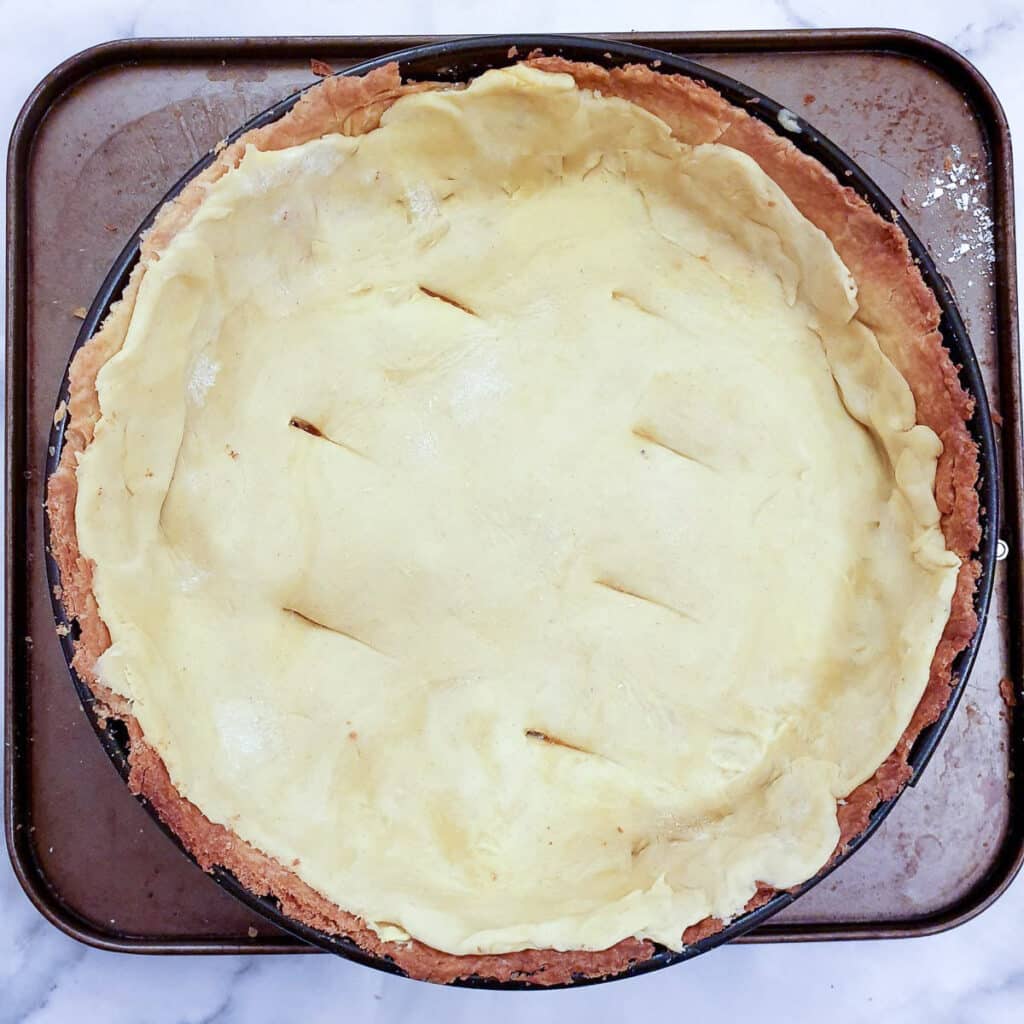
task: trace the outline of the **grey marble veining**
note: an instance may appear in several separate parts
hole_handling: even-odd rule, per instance
[[[46,923],[28,903],[5,860],[0,863],[0,1022],[183,1022],[335,1021],[382,1022],[414,1020],[567,1022],[654,1019],[803,1022],[913,1024],[1018,1024],[1024,1020],[1024,880],[973,922],[943,935],[909,941],[730,947],[667,971],[610,986],[537,994],[447,990],[389,977],[328,957],[148,957],[108,954],[78,945]],[[487,0],[395,0],[387,4],[298,0],[52,0],[46,3],[0,0],[0,126],[5,136],[30,89],[52,66],[92,43],[125,36],[303,34],[467,33],[509,31],[678,30],[886,25],[921,31],[947,42],[968,56],[992,82],[1014,126],[1024,123],[1024,4],[1019,0],[924,0],[897,3],[863,0],[856,5],[825,0],[738,0],[699,6],[665,0],[574,3],[528,0],[503,5]]]

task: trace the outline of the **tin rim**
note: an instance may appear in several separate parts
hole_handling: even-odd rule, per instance
[[[638,63],[703,81],[814,158],[855,191],[880,215],[901,229],[924,280],[939,301],[943,342],[958,368],[960,382],[976,402],[968,428],[978,446],[981,537],[977,554],[982,567],[974,598],[979,625],[969,645],[954,659],[952,695],[939,718],[919,734],[907,759],[912,771],[908,786],[915,785],[952,718],[964,690],[981,641],[993,587],[999,519],[998,463],[992,420],[979,364],[952,293],[928,252],[894,204],[856,163],[801,117],[760,92],[694,61],[652,48],[600,38],[565,35],[474,36],[423,45],[376,57],[339,72],[343,76],[361,75],[396,61],[404,80],[466,81],[493,67],[507,66],[532,50],[612,67]],[[828,866],[797,887],[778,893],[758,909],[740,914],[724,928],[676,953],[658,945],[651,957],[611,976],[577,978],[565,985],[543,986],[526,981],[500,981],[475,976],[450,983],[462,987],[512,990],[575,987],[640,975],[690,959],[753,930],[827,877],[868,840],[895,805],[901,793],[875,806],[867,825]],[[118,772],[127,782],[129,746],[126,727],[118,719],[99,719],[94,694],[71,667],[77,630],[58,597],[59,570],[50,552],[48,515],[45,521],[46,569],[56,623],[62,627],[61,644],[73,683],[89,719]],[[369,953],[347,938],[320,931],[284,914],[275,898],[256,896],[223,867],[210,872],[221,887],[279,928],[325,950],[385,972],[405,975],[389,958]],[[82,324],[69,355],[68,368],[79,348],[92,337],[123,291],[140,253],[142,238],[161,208],[217,157],[211,150],[174,184],[149,213],[110,268]],[[315,82],[250,119],[223,141],[229,144],[247,132],[280,119]],[[59,464],[63,448],[67,416],[52,426],[44,475],[44,488]],[[148,802],[139,798],[153,819],[186,856],[195,861],[176,834],[164,824]],[[68,373],[66,367],[55,405],[68,398]]]

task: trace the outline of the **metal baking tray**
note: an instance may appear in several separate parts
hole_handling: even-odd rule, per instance
[[[508,63],[536,47],[578,60],[592,60],[602,64],[651,63],[677,73],[705,79],[731,100],[774,126],[782,120],[782,109],[776,102],[707,67],[664,52],[601,38],[537,36],[509,37],[482,37],[433,43],[370,60],[352,70],[362,74],[391,60],[397,61],[404,77],[465,81],[491,67]],[[943,309],[941,328],[945,343],[959,364],[962,383],[977,399],[969,427],[979,447],[982,536],[979,552],[981,567],[975,602],[980,620],[986,619],[994,575],[999,502],[998,477],[992,421],[977,360],[947,286],[930,255],[902,221],[892,202],[847,156],[805,123],[796,135],[796,144],[816,157],[867,200],[880,215],[891,219],[908,234],[912,254]],[[831,865],[795,889],[775,894],[763,907],[737,916],[725,928],[687,946],[679,953],[656,947],[652,956],[627,968],[618,977],[645,973],[692,957],[747,933],[816,885],[875,832],[896,802],[888,799],[873,810],[868,828],[855,837]],[[275,924],[320,947],[388,972],[399,969],[389,959],[368,953],[346,937],[331,935],[283,915],[275,899],[255,896],[226,869],[214,868],[213,877],[230,893]],[[141,237],[157,213],[152,212],[119,255],[85,315],[72,354],[95,333],[127,285],[132,266],[139,260]],[[915,782],[956,710],[980,644],[981,629],[952,665],[957,682],[948,705],[937,721],[920,733],[908,757]],[[125,725],[98,714],[89,687],[72,671],[81,700],[112,761],[128,781],[128,746]],[[60,574],[51,559],[47,567],[66,660],[72,665],[76,624],[68,618],[58,595]],[[60,464],[67,420],[62,414],[68,384],[65,378],[58,393],[59,405],[49,437],[47,476]],[[248,131],[279,119],[296,103],[298,93],[265,110],[224,140],[230,143]],[[215,158],[210,151],[177,182],[162,201],[179,194],[189,181]],[[500,982],[475,977],[456,983],[484,987],[516,988],[532,986],[530,980]]]
[[[42,571],[41,480],[53,400],[78,325],[72,312],[89,302],[114,254],[169,185],[219,139],[255,113],[308,82],[311,56],[342,67],[422,40],[391,39],[151,41],[108,44],[74,58],[47,77],[27,104],[13,136],[9,167],[8,330],[9,470],[6,803],[9,848],[22,885],[47,917],[81,940],[112,949],[160,952],[300,951],[310,949],[250,915],[180,856],[125,790],[92,737],[65,674]],[[1005,886],[1021,860],[1022,843],[1011,811],[1020,794],[1008,761],[1014,722],[999,694],[1002,678],[1019,679],[1020,448],[1008,140],[999,105],[971,66],[936,43],[902,33],[844,32],[629,37],[630,41],[693,56],[776,97],[846,148],[891,196],[905,195],[908,218],[939,257],[953,244],[943,266],[970,326],[994,407],[1002,418],[1002,459],[1007,489],[1004,534],[1011,553],[999,570],[991,620],[966,696],[919,792],[908,794],[867,847],[814,891],[747,939],[761,940],[913,934],[949,926],[977,912]],[[947,202],[946,177],[966,186]],[[977,210],[995,223],[990,245]]]

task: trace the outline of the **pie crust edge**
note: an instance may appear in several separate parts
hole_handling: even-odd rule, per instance
[[[433,949],[417,941],[385,942],[362,920],[327,900],[287,868],[207,817],[178,793],[159,754],[148,744],[127,700],[102,685],[95,672],[96,660],[111,643],[92,591],[93,564],[79,552],[75,520],[77,456],[90,444],[100,413],[95,376],[123,343],[143,275],[203,201],[207,187],[239,164],[248,144],[265,151],[288,148],[332,132],[355,136],[374,130],[384,112],[403,94],[447,87],[439,83],[402,83],[396,63],[357,77],[329,77],[308,91],[284,117],[220,149],[213,163],[164,206],[142,242],[140,258],[125,289],[99,331],[76,355],[69,370],[68,420],[61,462],[46,487],[51,547],[62,580],[56,595],[81,628],[72,665],[97,698],[99,715],[122,719],[130,737],[129,786],[133,793],[146,799],[205,871],[224,866],[251,892],[276,898],[285,914],[319,930],[348,936],[364,950],[390,959],[412,977],[444,983],[471,976],[549,985],[619,973],[654,954],[653,942],[629,938],[604,951],[526,950],[504,954],[458,956]],[[744,151],[782,188],[805,217],[827,234],[858,284],[859,317],[875,331],[880,346],[908,382],[917,404],[917,421],[931,427],[944,445],[936,470],[935,494],[946,544],[962,561],[948,621],[933,657],[927,687],[896,748],[871,778],[856,788],[837,809],[840,837],[832,860],[866,827],[873,807],[899,793],[911,775],[907,756],[918,734],[938,717],[950,699],[952,662],[978,628],[972,598],[982,566],[972,555],[980,540],[977,448],[966,427],[975,403],[963,389],[939,331],[940,310],[911,256],[905,236],[817,161],[700,81],[635,65],[612,70],[532,53],[526,63],[540,70],[571,74],[579,87],[631,101],[666,121],[675,137],[690,144],[716,142]],[[683,942],[690,945],[722,929],[727,922],[709,917],[685,930]],[[776,891],[762,884],[745,909],[763,905]]]

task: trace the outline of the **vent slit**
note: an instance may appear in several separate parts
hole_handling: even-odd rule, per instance
[[[699,620],[685,611],[646,595],[631,590],[615,582],[604,579],[596,579],[595,584],[606,589],[666,610],[689,622],[698,622]]]
[[[635,427],[631,430],[634,436],[669,451],[687,461],[701,466],[710,471],[715,472],[714,467],[698,458],[668,444],[653,434],[647,427]]]
[[[526,738],[540,741],[544,743],[560,747],[587,755],[595,756],[599,757],[603,755],[596,754],[592,751],[539,730],[531,729],[527,729],[524,733]]]
[[[289,421],[289,427],[299,430],[313,437],[327,442],[368,461],[372,461],[365,453],[344,442],[329,436],[313,423],[301,417],[293,416]]]
[[[469,306],[450,296],[428,288],[419,284],[419,290],[422,294],[445,303],[471,316],[479,318],[479,314]]]
[[[662,315],[642,303],[632,295],[618,290],[613,290],[611,294],[612,300],[632,307],[644,314],[659,319],[665,319]]]
[[[303,621],[311,627],[329,632],[346,638],[355,642],[384,657],[392,657],[370,643],[351,633],[333,626],[328,625],[308,615],[293,608],[285,607],[282,611]]]

